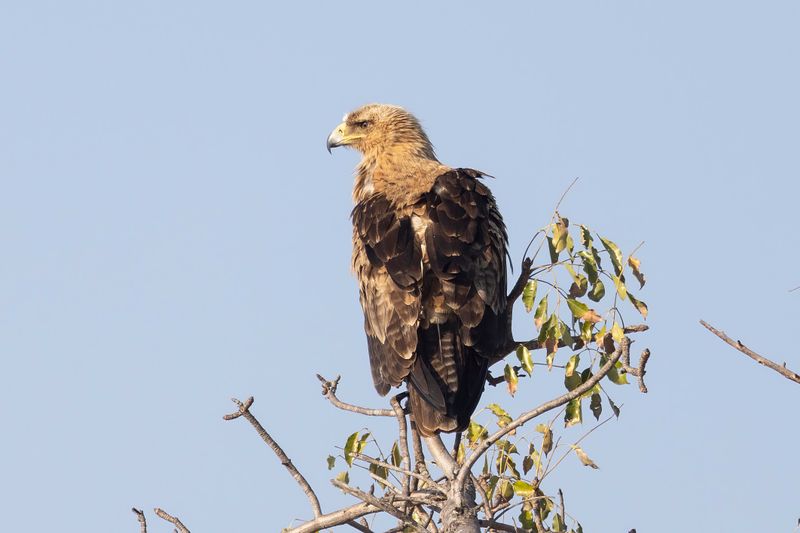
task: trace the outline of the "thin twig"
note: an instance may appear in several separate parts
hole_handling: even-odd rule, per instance
[[[171,523],[175,526],[178,533],[190,533],[189,529],[176,517],[171,515],[159,508],[155,508],[154,511],[157,516]]]
[[[137,519],[140,525],[140,533],[147,533],[146,517],[143,511],[132,507],[131,511],[137,515]]]
[[[385,501],[379,499],[372,495],[350,486],[338,480],[334,479],[330,482],[342,491],[355,497],[403,521],[418,533],[427,533],[426,529],[420,525],[412,518],[396,508],[391,504]]]
[[[237,412],[223,416],[224,420],[233,420],[240,417],[244,417],[254,428],[265,443],[271,448],[278,458],[281,463],[295,480],[306,495],[312,508],[315,517],[320,517],[322,513],[320,504],[315,492],[305,478],[293,464],[291,460],[283,450],[267,432],[256,418],[252,414],[249,410],[255,399],[251,396],[244,403],[235,398],[231,400],[240,408]]]
[[[350,520],[346,522],[346,524],[362,532],[363,533],[374,533],[370,528],[361,524],[354,520]]]
[[[732,347],[746,355],[762,365],[772,369],[786,378],[800,384],[800,375],[789,369],[785,365],[780,365],[754,352],[748,348],[740,341],[734,341],[723,332],[716,329],[701,319],[700,324]]]
[[[531,351],[542,349],[545,346],[539,342],[537,339],[525,341],[510,340],[503,346],[490,358],[489,367],[503,360],[510,354],[515,352],[519,345],[525,346]],[[623,331],[626,335],[633,333],[640,333],[649,330],[649,326],[645,324],[636,324],[623,327]],[[563,340],[559,340],[558,345],[559,348],[569,346]]]
[[[512,533],[518,533],[525,530],[521,530],[514,526],[494,521],[495,520],[478,520],[479,525],[484,528],[487,528],[487,530],[495,530],[504,531]]]
[[[486,439],[466,458],[464,464],[459,470],[455,483],[456,492],[462,492],[473,466],[482,455],[496,442],[512,431],[544,413],[557,408],[582,395],[590,390],[609,372],[624,353],[629,350],[630,340],[626,337],[621,341],[619,346],[613,353],[609,354],[607,362],[589,379],[574,389],[557,398],[544,403],[538,407],[521,415]]]
[[[317,378],[322,382],[322,394],[336,407],[340,409],[368,416],[382,416],[391,417],[395,416],[394,412],[389,409],[376,409],[357,406],[343,402],[336,397],[336,392],[341,376],[337,376],[336,380],[330,381],[318,374]]]
[[[409,476],[430,484],[431,480],[430,478],[412,471],[407,470],[373,458],[360,453],[351,453],[352,457],[355,459],[361,460],[371,464],[401,473],[407,476]],[[433,488],[441,492],[437,485],[433,485]]]

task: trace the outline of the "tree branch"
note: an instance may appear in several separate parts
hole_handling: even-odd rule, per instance
[[[408,496],[411,490],[410,485],[410,459],[408,444],[406,417],[405,413],[400,405],[398,398],[400,395],[391,398],[390,403],[398,422],[399,433],[398,437],[400,456],[401,454],[401,465],[403,465],[407,473],[403,473],[403,496]]]
[[[536,408],[523,414],[484,440],[465,460],[464,464],[459,470],[455,483],[455,491],[462,490],[471,473],[471,469],[480,457],[496,442],[512,431],[544,413],[557,408],[582,395],[591,389],[611,370],[622,355],[629,350],[630,340],[626,337],[621,340],[619,347],[613,353],[609,354],[607,362],[589,379],[574,389],[553,400],[548,401]]]
[[[314,533],[321,530],[345,524],[352,520],[381,511],[381,509],[366,503],[359,503],[327,514],[321,515],[294,528],[286,530],[282,533]]]
[[[353,405],[340,401],[336,395],[336,392],[341,376],[338,376],[334,381],[330,381],[318,374],[317,378],[322,382],[322,394],[336,407],[340,409],[368,416],[382,416],[391,417],[395,416],[394,411],[389,409],[375,409],[362,407]]]
[[[171,515],[159,508],[155,508],[154,511],[157,516],[171,523],[175,526],[178,533],[190,533],[189,529],[176,517]]]
[[[320,517],[322,513],[319,501],[314,491],[308,482],[295,466],[283,450],[266,431],[257,419],[251,414],[249,410],[255,399],[251,396],[244,403],[235,398],[231,400],[240,408],[237,412],[223,416],[224,420],[233,420],[240,417],[244,417],[255,429],[264,442],[272,449],[282,464],[299,485],[307,497],[312,508],[315,517]]]
[[[385,512],[401,520],[406,524],[419,533],[427,533],[426,529],[420,525],[411,517],[399,510],[389,503],[381,500],[372,495],[350,486],[338,480],[334,479],[330,482],[342,491],[355,497],[372,506],[376,507]]]
[[[536,339],[525,341],[512,340],[508,342],[495,353],[495,355],[490,358],[489,367],[503,360],[510,354],[515,352],[518,346],[522,345],[532,351],[544,348],[544,346]],[[624,327],[623,330],[624,334],[639,333],[649,330],[649,326],[645,324],[637,324]],[[569,346],[561,339],[558,343],[559,348]]]
[[[432,488],[443,493],[432,481],[430,478],[412,471],[407,470],[373,458],[360,453],[352,453],[352,457],[358,460],[361,460],[368,463],[404,474],[405,476],[409,476],[415,478],[431,485],[432,483]],[[408,493],[403,495],[408,496]]]
[[[800,375],[789,369],[784,364],[780,365],[752,351],[739,341],[734,341],[723,332],[716,329],[701,319],[700,324],[731,346],[759,363],[777,372],[786,378],[800,384]]]
[[[136,514],[138,521],[140,525],[140,533],[147,533],[146,517],[143,511],[135,508],[131,508],[132,512]]]

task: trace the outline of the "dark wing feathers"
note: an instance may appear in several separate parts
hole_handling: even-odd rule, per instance
[[[506,234],[502,219],[489,189],[477,179],[482,175],[470,169],[455,169],[439,176],[431,189],[404,215],[383,196],[377,194],[357,204],[352,213],[357,250],[362,247],[367,260],[356,266],[360,284],[370,358],[376,388],[381,395],[408,379],[412,412],[423,435],[464,429],[479,400],[485,381],[489,359],[506,338],[505,310],[506,300]],[[424,233],[416,234],[411,212],[421,214]]]

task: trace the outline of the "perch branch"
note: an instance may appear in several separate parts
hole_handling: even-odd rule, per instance
[[[322,513],[319,501],[313,489],[305,478],[293,464],[291,460],[283,450],[267,432],[256,418],[252,414],[249,410],[255,399],[251,396],[244,403],[235,398],[231,400],[239,407],[237,412],[223,416],[224,420],[233,420],[240,417],[244,417],[254,428],[262,439],[273,451],[279,459],[281,463],[295,480],[306,495],[312,508],[315,517],[319,517]]]
[[[140,533],[147,533],[146,517],[143,511],[132,507],[131,511],[137,515],[137,519],[140,525]]]
[[[384,409],[376,409],[357,406],[343,402],[336,397],[336,392],[341,376],[337,376],[336,380],[330,381],[318,374],[317,377],[322,384],[322,394],[336,407],[340,409],[368,416],[382,416],[391,417],[395,416],[394,410]]]
[[[408,472],[411,467],[408,443],[406,417],[405,413],[400,405],[398,398],[400,395],[391,398],[390,403],[398,422],[398,428],[399,432],[398,437],[399,445],[399,449],[401,457],[401,465],[405,468],[407,473],[403,473],[403,496],[408,496],[411,490],[410,483],[410,472]]]
[[[548,401],[536,408],[521,415],[486,439],[465,459],[464,465],[460,468],[455,482],[456,491],[462,491],[475,463],[487,450],[499,440],[512,431],[544,413],[557,408],[582,395],[594,387],[614,366],[621,356],[629,350],[630,341],[626,336],[615,351],[609,355],[606,364],[601,367],[596,374],[574,389],[553,400]]]
[[[777,372],[786,378],[800,384],[800,375],[787,368],[784,364],[780,365],[754,352],[748,348],[740,341],[734,341],[723,332],[715,328],[702,320],[700,322],[703,326],[732,347],[751,358],[760,364],[765,366]]]
[[[189,529],[176,517],[171,515],[159,508],[155,508],[154,511],[157,516],[171,523],[175,526],[178,533],[190,533]]]

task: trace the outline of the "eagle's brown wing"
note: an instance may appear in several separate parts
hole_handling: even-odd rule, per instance
[[[477,179],[482,175],[470,169],[455,169],[438,176],[431,190],[421,196],[417,205],[401,213],[382,196],[376,195],[358,204],[353,212],[355,247],[354,264],[360,284],[370,358],[376,388],[381,395],[408,378],[411,407],[417,426],[424,436],[440,431],[464,430],[483,390],[489,359],[506,338],[505,310],[506,300],[506,232],[490,190]]]

